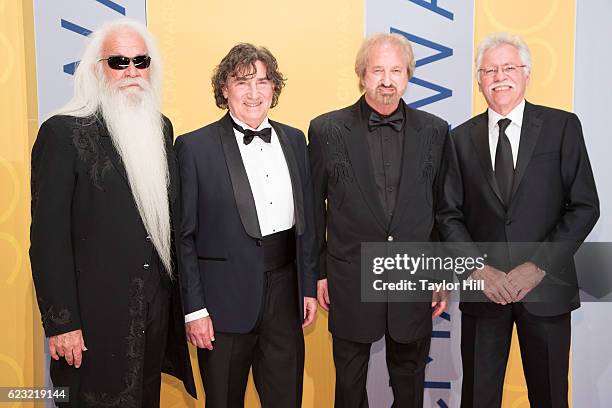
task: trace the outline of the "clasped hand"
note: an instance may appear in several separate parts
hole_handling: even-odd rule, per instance
[[[490,300],[496,303],[503,305],[520,301],[533,289],[540,283],[545,275],[544,271],[531,262],[526,262],[516,267],[509,272],[507,274],[495,268],[488,265],[481,269],[476,270],[471,274],[472,279],[484,281],[484,287],[483,291]]]

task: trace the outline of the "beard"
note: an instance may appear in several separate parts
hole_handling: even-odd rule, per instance
[[[397,90],[395,86],[383,86],[381,85],[377,88],[379,88],[381,96],[381,101],[383,105],[387,105],[394,104],[398,103]],[[391,90],[395,91],[393,92],[395,93],[386,93]]]
[[[169,175],[164,136],[163,132],[164,124],[160,110],[159,98],[148,82],[141,78],[127,78],[113,83],[104,82],[102,85],[100,105],[103,117],[114,146],[117,150],[124,164],[133,198],[145,228],[168,274],[172,277],[171,231],[168,195]],[[140,87],[125,87],[135,83]]]

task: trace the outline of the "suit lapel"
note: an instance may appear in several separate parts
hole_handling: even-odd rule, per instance
[[[242,223],[248,235],[254,238],[262,239],[262,237],[253,195],[248,178],[232,126],[228,112],[219,122],[221,128],[220,137],[231,182],[236,203]]]
[[[407,202],[410,195],[412,182],[418,180],[420,176],[419,171],[420,160],[425,141],[420,136],[420,132],[422,128],[422,124],[413,110],[405,106],[406,120],[403,130],[404,134],[401,175],[397,201],[391,222],[390,231],[393,231],[395,227],[399,224],[403,214],[408,208]]]
[[[513,198],[525,174],[527,167],[532,156],[540,134],[542,125],[542,120],[536,117],[533,106],[530,103],[526,102],[523,117],[523,123],[521,127],[521,132],[518,155],[515,171],[512,192],[512,196]]]
[[[287,135],[278,123],[270,120],[269,122],[274,129],[279,140],[285,159],[288,168],[291,181],[294,205],[296,229],[298,235],[302,235],[304,228],[304,217],[303,198],[302,183],[300,178],[300,174],[294,150],[292,149],[291,144]]]
[[[345,124],[344,138],[352,169],[363,196],[374,217],[383,229],[387,230],[388,223],[376,189],[373,166],[372,166],[369,146],[366,139],[366,131],[360,128],[360,124],[359,101],[351,108],[349,120]]]
[[[491,188],[502,205],[504,205],[504,203],[494,175],[490,153],[488,133],[487,113],[486,112],[476,117],[471,131],[471,137],[484,174]]]

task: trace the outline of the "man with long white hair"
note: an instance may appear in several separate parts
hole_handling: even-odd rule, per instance
[[[107,24],[92,34],[75,74],[73,99],[42,125],[32,152],[32,214],[30,258],[39,307],[51,357],[51,378],[55,387],[69,387],[70,407],[159,407],[161,371],[182,379],[188,392],[196,396],[183,324],[183,317],[174,248],[173,227],[178,224],[178,183],[171,122],[160,113],[161,67],[154,40],[143,24],[130,20],[120,20]]]

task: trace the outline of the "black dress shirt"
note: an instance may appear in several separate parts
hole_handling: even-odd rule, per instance
[[[398,189],[400,184],[403,152],[404,136],[403,128],[404,124],[399,132],[394,130],[391,126],[380,126],[370,130],[368,124],[371,113],[375,111],[368,105],[363,95],[360,101],[361,123],[361,127],[365,133],[370,152],[371,161],[374,172],[375,183],[377,188],[378,195],[389,221],[391,220],[396,204]],[[397,109],[394,113],[401,109],[405,119],[404,104],[400,103]]]

